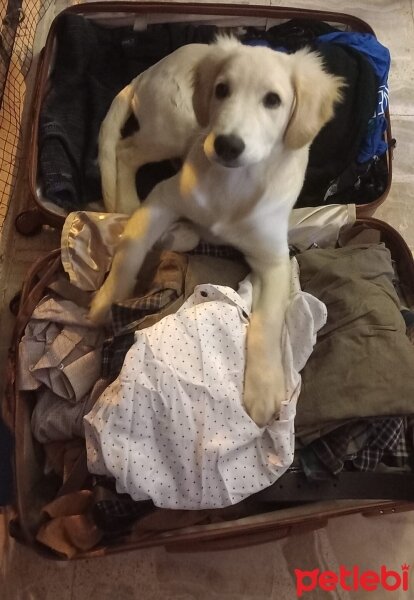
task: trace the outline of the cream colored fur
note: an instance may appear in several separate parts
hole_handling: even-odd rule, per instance
[[[289,55],[261,47],[245,47],[232,38],[222,38],[212,46],[192,45],[183,47],[138,77],[115,100],[102,126],[99,155],[107,210],[132,212],[106,282],[96,295],[91,308],[91,318],[99,323],[106,319],[112,303],[132,294],[136,277],[148,250],[181,219],[189,220],[203,239],[232,245],[243,252],[252,270],[253,292],[253,310],[248,331],[244,397],[245,407],[254,421],[261,427],[276,415],[285,396],[285,386],[282,366],[281,339],[285,310],[288,300],[290,274],[287,235],[289,214],[301,190],[308,159],[309,145],[322,127],[332,117],[335,103],[340,100],[341,80],[326,73],[318,56],[305,50]],[[143,163],[178,156],[185,158],[183,168],[177,175],[157,185],[141,207],[135,189],[135,170]],[[216,137],[233,135],[244,142],[244,150],[234,159],[224,158],[217,153]],[[132,110],[137,115],[141,130],[125,141],[120,139],[120,129]],[[279,95],[281,105],[265,106],[268,93]]]

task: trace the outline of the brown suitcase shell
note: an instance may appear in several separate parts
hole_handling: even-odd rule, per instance
[[[143,4],[131,2],[97,2],[77,5],[70,7],[64,11],[94,18],[104,18],[107,22],[124,17],[163,14],[175,17],[179,15],[194,17],[194,21],[201,17],[211,17],[211,21],[226,17],[241,17],[247,26],[251,20],[259,18],[274,22],[304,17],[344,26],[349,30],[374,34],[372,28],[361,19],[347,14],[312,10],[268,6],[184,3],[167,3],[147,2]],[[24,235],[32,235],[38,232],[43,224],[58,228],[62,228],[65,218],[56,206],[56,211],[45,205],[41,197],[38,169],[38,130],[40,113],[44,97],[48,90],[49,75],[53,67],[56,27],[56,18],[50,29],[45,46],[42,51],[39,60],[31,113],[31,129],[28,146],[28,162],[30,203],[36,207],[18,214],[15,223],[17,231]],[[370,203],[357,206],[357,217],[371,216],[387,197],[392,182],[392,155],[393,147],[389,112],[387,108],[388,129],[386,133],[388,144],[387,160],[388,170],[388,180],[386,190],[378,199]]]
[[[263,494],[263,501],[269,503],[268,512],[217,524],[205,525],[155,534],[144,540],[132,539],[106,547],[101,546],[76,558],[89,557],[162,544],[170,551],[220,550],[257,544],[285,537],[299,531],[316,529],[325,525],[330,518],[356,513],[376,515],[413,509],[410,501],[413,495],[406,493],[403,501],[357,500],[325,500],[277,510],[271,510],[272,499]],[[15,436],[15,491],[17,516],[11,527],[12,534],[24,543],[42,551],[35,539],[35,532],[45,497],[43,482],[41,446],[32,438],[30,420],[35,400],[32,394],[18,391],[16,380],[18,361],[18,346],[28,320],[35,306],[43,296],[48,282],[60,267],[60,249],[35,262],[24,283],[8,365],[8,387],[3,409]],[[373,33],[370,26],[356,17],[332,12],[246,5],[204,4],[100,2],[70,7],[67,11],[92,17],[103,16],[109,20],[124,16],[165,14],[170,15],[193,15],[195,20],[201,16],[211,16],[211,19],[234,16],[245,18],[247,24],[254,18],[268,19],[273,21],[304,17],[341,24],[352,30]],[[57,227],[63,226],[64,217],[44,207],[38,193],[38,125],[41,106],[48,87],[48,79],[53,63],[55,27],[53,23],[45,46],[40,56],[33,102],[29,158],[29,178],[31,199],[36,208],[17,216],[16,225],[20,233],[32,233],[44,223]],[[380,230],[383,240],[389,248],[397,264],[400,278],[409,303],[414,305],[414,264],[411,253],[400,235],[388,225],[374,219],[360,218],[372,214],[388,195],[392,174],[392,146],[390,143],[387,157],[389,171],[388,186],[382,197],[370,204],[358,206],[357,215],[360,219],[357,223]],[[391,142],[391,130],[389,126],[386,139]]]
[[[173,531],[155,533],[144,539],[130,539],[108,546],[102,545],[91,551],[80,554],[75,558],[91,557],[145,547],[163,545],[169,551],[192,551],[221,550],[263,543],[289,536],[297,532],[313,530],[324,526],[332,518],[357,513],[367,516],[380,515],[414,509],[414,476],[378,474],[359,475],[359,487],[364,491],[358,497],[366,500],[345,500],[353,497],[353,491],[348,484],[349,496],[329,493],[329,497],[312,502],[307,501],[293,507],[272,509],[272,502],[277,503],[277,487],[282,488],[287,476],[292,478],[288,472],[272,486],[255,495],[267,503],[266,512],[221,523],[195,526]],[[26,325],[35,306],[44,295],[46,286],[61,267],[60,250],[57,249],[35,263],[25,280],[13,338],[14,342],[9,354],[7,395],[3,407],[6,418],[15,435],[15,454],[14,458],[16,510],[17,516],[12,524],[11,533],[22,542],[44,553],[44,549],[34,540],[42,506],[51,499],[46,497],[44,493],[41,446],[32,438],[30,421],[35,399],[31,393],[19,392],[16,381],[18,369],[18,347]],[[382,240],[389,249],[396,266],[402,290],[408,305],[414,305],[414,261],[410,251],[400,234],[387,224],[374,218],[363,218],[356,221],[355,225],[380,231]],[[369,498],[375,494],[370,484],[380,479],[384,493],[387,501]],[[304,498],[303,492],[292,473],[297,502]],[[49,557],[58,558],[48,553]]]

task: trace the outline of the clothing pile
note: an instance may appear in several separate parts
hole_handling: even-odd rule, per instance
[[[289,234],[292,270],[290,302],[286,315],[283,344],[286,396],[279,416],[264,429],[254,425],[242,405],[246,331],[251,307],[251,289],[247,266],[240,254],[230,248],[201,244],[187,255],[155,247],[146,260],[132,298],[113,306],[111,330],[95,329],[87,319],[86,308],[94,290],[101,285],[127,218],[121,215],[80,212],[69,214],[62,233],[62,263],[66,273],[58,272],[34,312],[20,344],[19,388],[37,393],[32,416],[32,434],[43,447],[51,501],[44,507],[37,535],[38,541],[64,556],[74,556],[101,543],[111,543],[126,535],[144,538],[170,529],[237,518],[263,512],[259,493],[282,478],[293,462],[311,481],[334,478],[343,470],[412,471],[413,423],[411,372],[414,365],[414,347],[410,338],[414,315],[398,296],[398,279],[390,254],[373,230],[356,227],[354,206],[332,206],[293,210]]]
[[[217,27],[174,23],[148,26],[145,31],[136,31],[131,27],[106,28],[78,15],[67,13],[58,18],[56,34],[56,58],[50,80],[50,89],[43,103],[39,126],[39,171],[43,197],[68,213],[100,202],[102,197],[97,159],[97,144],[100,125],[117,93],[140,73],[181,46],[190,43],[211,43],[218,32]],[[304,186],[297,203],[298,208],[331,204],[368,203],[380,197],[387,187],[388,173],[384,135],[387,126],[389,51],[370,34],[343,32],[325,23],[297,19],[268,29],[236,28],[234,32],[247,45],[266,45],[283,52],[293,52],[306,46],[318,52],[323,58],[327,70],[346,79],[342,102],[337,106],[335,116],[321,131],[312,144]],[[180,157],[171,156],[171,160],[145,165],[137,173],[137,185],[140,199],[144,199],[156,183],[175,174],[180,167]],[[131,121],[124,130],[125,137],[140,125]]]

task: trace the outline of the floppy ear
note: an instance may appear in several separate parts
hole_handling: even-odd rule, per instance
[[[209,51],[206,55],[196,66],[194,70],[193,83],[194,88],[192,101],[196,119],[201,127],[206,127],[209,122],[209,108],[213,90],[213,86],[218,74],[228,57],[230,53],[240,46],[240,42],[234,38],[230,37],[218,37],[215,43],[209,47]]]
[[[291,149],[298,149],[312,142],[323,126],[333,117],[335,104],[342,99],[341,89],[346,84],[343,79],[330,74],[325,71],[321,57],[317,54],[304,49],[290,56],[293,60],[292,79],[295,96],[295,106],[289,122],[285,132],[284,140],[287,147]]]

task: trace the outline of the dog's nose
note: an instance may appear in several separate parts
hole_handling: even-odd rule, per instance
[[[240,156],[244,149],[245,145],[242,139],[234,135],[220,135],[215,138],[214,147],[217,156],[226,161],[232,161],[236,159]]]

